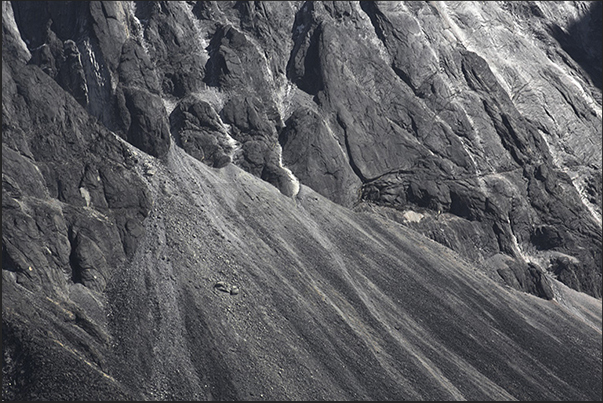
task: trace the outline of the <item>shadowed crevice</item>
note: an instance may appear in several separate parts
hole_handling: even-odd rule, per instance
[[[603,31],[602,15],[603,11],[601,2],[589,2],[589,10],[583,17],[572,24],[565,30],[555,23],[549,25],[549,29],[552,35],[558,42],[563,49],[583,70],[597,88],[602,89],[603,72],[602,67],[603,59],[602,55],[603,51],[603,43],[602,39]]]

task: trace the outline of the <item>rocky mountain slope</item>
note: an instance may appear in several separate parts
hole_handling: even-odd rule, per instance
[[[2,2],[2,276],[3,400],[401,400],[601,400],[601,194],[601,2],[301,2]]]

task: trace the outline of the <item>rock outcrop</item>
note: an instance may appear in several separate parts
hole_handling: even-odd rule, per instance
[[[593,2],[234,2],[2,2],[2,218],[3,400],[286,400],[421,400],[601,400],[602,193],[601,154],[601,3]]]

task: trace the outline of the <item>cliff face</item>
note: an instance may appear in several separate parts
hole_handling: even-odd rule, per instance
[[[601,399],[601,2],[3,2],[2,125],[3,218],[2,222],[3,400],[101,399],[191,400],[224,399],[455,399]]]

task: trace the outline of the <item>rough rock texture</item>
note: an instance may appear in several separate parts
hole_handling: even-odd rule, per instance
[[[601,400],[602,186],[601,161],[601,2],[243,2],[2,2],[2,278],[3,400]]]
[[[194,96],[190,96],[181,101],[170,115],[171,129],[177,143],[189,154],[199,160],[215,167],[220,168],[231,162],[231,155],[236,145],[234,141],[225,130],[220,118],[216,112],[210,104]]]

